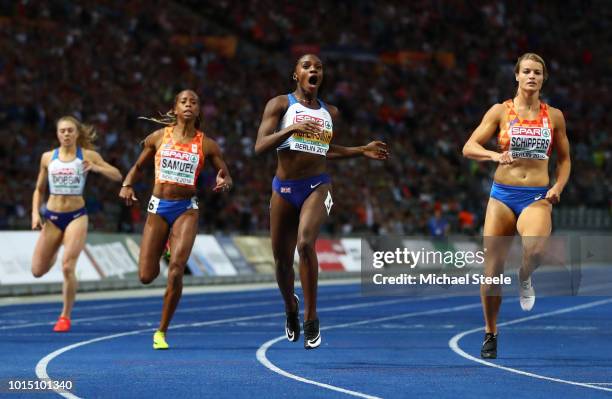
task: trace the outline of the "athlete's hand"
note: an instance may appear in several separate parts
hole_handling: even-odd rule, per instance
[[[501,165],[505,165],[513,163],[514,159],[509,151],[504,151],[503,153],[499,153],[495,156],[493,157],[493,161],[497,162]]]
[[[219,169],[218,173],[216,177],[216,185],[213,189],[214,192],[228,191],[232,189],[233,182],[231,177],[227,175],[223,169]]]
[[[321,127],[316,123],[312,121],[305,121],[301,122],[288,126],[288,130],[292,131],[292,134],[297,132],[301,132],[309,134],[317,134],[321,132]]]
[[[560,201],[561,190],[560,190],[554,186],[547,191],[545,198],[547,200],[552,204],[558,204]]]
[[[372,141],[363,147],[363,156],[373,159],[380,160],[385,160],[389,158],[389,153],[387,148],[387,144],[381,141]]]
[[[32,230],[37,230],[42,228],[42,220],[39,213],[37,212],[32,215],[32,222],[31,226]]]
[[[139,202],[132,187],[130,186],[125,186],[120,189],[119,197],[122,198],[127,206],[132,206],[135,202]]]
[[[86,160],[85,159],[82,163],[83,168],[83,172],[86,173],[90,171],[97,173],[98,171],[98,170],[95,164]]]

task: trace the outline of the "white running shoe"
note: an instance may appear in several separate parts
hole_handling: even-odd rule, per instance
[[[521,281],[519,276],[519,282],[520,304],[522,311],[531,311],[534,306],[536,297],[535,296],[535,291],[532,284],[531,277],[524,281]],[[520,271],[519,274],[520,277]]]

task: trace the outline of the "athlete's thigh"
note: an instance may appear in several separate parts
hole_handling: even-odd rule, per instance
[[[319,233],[321,226],[328,217],[328,213],[325,202],[329,195],[331,197],[331,184],[324,184],[317,188],[303,203],[299,219],[298,236],[298,240],[306,240],[310,241],[316,239]]]
[[[69,223],[64,232],[63,244],[64,244],[63,262],[65,265],[68,261],[77,259],[86,244],[88,224],[88,215],[84,215],[74,220]]]
[[[32,262],[32,270],[35,275],[44,274],[54,265],[49,264],[57,252],[62,242],[63,232],[50,221],[46,221],[43,226],[37,241],[33,255]]]
[[[171,263],[176,263],[182,265],[186,264],[192,250],[198,230],[199,213],[198,210],[192,209],[185,212],[178,217],[173,224],[170,236],[170,243]]]
[[[546,237],[550,235],[552,227],[551,215],[552,209],[552,205],[546,200],[542,200],[533,203],[524,209],[518,219],[517,226],[518,233],[522,236],[529,236]]]
[[[487,206],[484,224],[484,229],[483,236],[513,236],[516,231],[516,227],[517,219],[512,210],[502,202],[494,198],[490,198]]]
[[[513,212],[507,205],[496,199],[490,198],[487,206],[483,236],[483,244],[485,251],[485,273],[488,275],[498,275],[503,269],[503,264],[510,248],[516,231],[516,217]]]
[[[144,225],[142,239],[140,247],[139,264],[140,267],[155,267],[159,268],[159,261],[165,246],[166,241],[168,237],[169,227],[168,223],[160,215],[149,213],[147,213],[147,218]]]
[[[277,260],[281,260],[292,263],[293,261],[297,238],[297,231],[299,219],[299,212],[294,206],[283,198],[274,190],[270,202],[270,230],[272,245],[274,256]]]

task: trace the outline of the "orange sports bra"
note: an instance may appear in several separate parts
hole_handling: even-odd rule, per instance
[[[548,113],[548,105],[540,101],[540,111],[537,119],[533,120],[524,120],[519,117],[514,107],[513,99],[509,99],[503,103],[506,107],[505,123],[503,123],[498,138],[498,143],[501,151],[509,151],[513,158],[522,158],[531,159],[548,160],[552,151],[553,137],[553,125]]]
[[[189,143],[175,143],[172,137],[172,133],[173,127],[165,127],[161,145],[155,155],[155,183],[173,184],[195,188],[197,179],[204,164],[205,155],[203,149],[204,132],[198,131]]]

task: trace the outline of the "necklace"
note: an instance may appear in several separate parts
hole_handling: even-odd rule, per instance
[[[299,98],[298,96],[294,94],[294,96],[298,101],[303,102],[309,104],[311,104],[314,99],[309,99],[311,100],[307,99]]]

